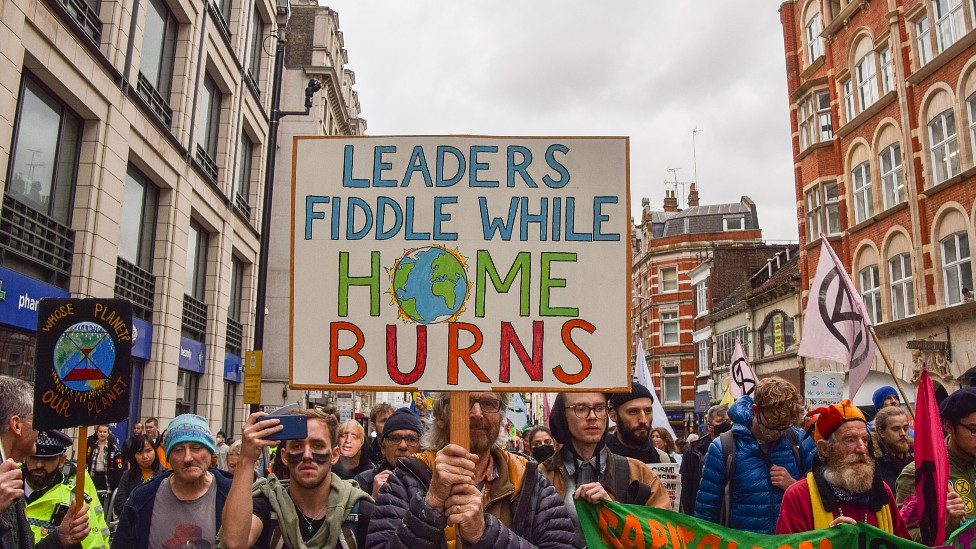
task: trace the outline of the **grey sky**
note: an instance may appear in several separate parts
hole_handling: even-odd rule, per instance
[[[699,189],[703,203],[735,202],[744,194],[755,200],[766,240],[797,240],[796,215],[782,29],[776,2],[735,2],[728,0],[611,0],[600,2],[573,0],[495,0],[491,2],[444,0],[319,0],[338,12],[340,25],[370,135],[425,134],[544,135],[626,135],[631,137],[631,204],[636,219],[644,196],[656,210],[661,208],[669,168],[678,168],[678,181],[694,180],[692,129],[703,129],[696,137]]]

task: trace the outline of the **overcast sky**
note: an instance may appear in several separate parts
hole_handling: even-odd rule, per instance
[[[319,0],[338,12],[350,69],[356,72],[356,85],[369,135],[426,134],[536,135],[623,135],[631,137],[631,200],[634,217],[639,220],[642,197],[649,197],[652,208],[661,210],[666,181],[675,179],[667,168],[678,168],[677,181],[691,182],[696,178],[692,132],[697,127],[697,176],[702,204],[736,202],[745,194],[757,203],[760,222],[766,240],[797,240],[794,184],[782,33],[777,2],[617,0],[598,2],[575,0],[495,0],[488,2],[445,0]]]

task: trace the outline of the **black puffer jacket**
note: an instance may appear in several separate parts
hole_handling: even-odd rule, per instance
[[[514,483],[521,487],[520,473],[524,471],[525,459],[494,449],[492,456],[499,469],[499,477],[492,483],[490,500],[486,504],[485,533],[477,543],[463,545],[468,549],[528,549],[533,547],[559,549],[575,546],[575,537],[571,520],[562,500],[545,475],[539,470],[530,494],[519,493],[513,497]],[[448,547],[445,535],[446,517],[441,511],[432,509],[424,500],[429,485],[399,462],[397,467],[380,492],[370,521],[366,548],[399,549],[436,549]],[[510,517],[522,497],[530,497],[528,511],[523,524],[510,527],[497,518],[496,514]]]

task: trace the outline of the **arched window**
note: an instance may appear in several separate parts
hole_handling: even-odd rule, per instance
[[[937,185],[960,173],[960,153],[957,137],[957,128],[953,106],[953,100],[949,93],[941,92],[933,96],[926,107],[928,132],[927,133],[930,154],[932,181],[930,186]]]
[[[776,311],[767,316],[763,325],[760,329],[761,346],[760,351],[761,358],[775,356],[791,350],[797,345],[794,335],[794,319],[782,311]]]
[[[824,54],[824,43],[821,33],[823,28],[821,15],[818,10],[817,2],[810,2],[804,17],[804,39],[806,47],[806,66],[808,66]]]

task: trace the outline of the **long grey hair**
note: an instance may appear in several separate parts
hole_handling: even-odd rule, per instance
[[[431,395],[433,418],[426,420],[427,428],[421,439],[422,449],[437,451],[445,447],[450,441],[450,409],[450,392],[439,392]],[[511,393],[497,393],[493,393],[501,402],[501,407],[498,413],[501,421],[510,406],[512,398]],[[495,442],[495,447],[504,448],[507,442],[508,434],[504,429],[500,429],[498,438]],[[439,417],[444,423],[444,428],[439,427],[436,421]]]

